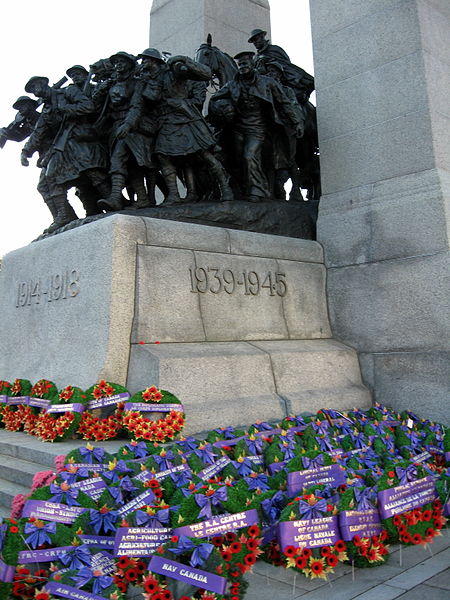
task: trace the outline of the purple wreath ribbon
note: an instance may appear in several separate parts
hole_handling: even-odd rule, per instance
[[[334,445],[333,444],[327,436],[320,436],[316,438],[316,439],[319,445],[320,450],[323,451],[329,451],[334,449]]]
[[[261,506],[264,513],[270,525],[271,525],[277,522],[283,508],[285,504],[285,496],[281,491],[277,491],[273,496],[262,501]]]
[[[247,447],[247,448],[252,455],[258,455],[262,453],[263,443],[262,439],[259,436],[258,438],[252,439],[245,439],[245,443]]]
[[[59,557],[59,559],[67,569],[75,569],[77,570],[82,568],[85,566],[90,566],[91,562],[91,554],[87,545],[83,544],[83,545],[76,547],[71,550],[63,552]]]
[[[212,516],[212,506],[217,507],[221,507],[223,502],[227,501],[227,490],[226,486],[222,486],[216,490],[213,495],[209,496],[205,496],[200,494],[195,496],[195,500],[197,504],[201,509],[198,516],[200,518],[210,519]]]
[[[174,466],[172,461],[173,461],[175,457],[174,457],[173,453],[169,450],[170,451],[167,451],[165,456],[157,455],[158,454],[152,455],[152,458],[158,466],[160,471],[167,470],[173,467]]]
[[[87,566],[83,566],[79,571],[77,575],[70,578],[76,583],[76,586],[80,588],[84,586],[89,583],[92,583],[92,590],[94,594],[102,595],[105,589],[112,585],[113,579],[111,576],[102,574],[96,575],[96,571],[91,568]]]
[[[244,457],[243,460],[239,461],[232,461],[233,466],[234,466],[238,473],[241,477],[247,477],[254,471],[253,467],[254,463],[247,458],[249,457]]]
[[[282,452],[285,460],[289,460],[295,457],[295,450],[296,444],[292,439],[287,437],[283,437],[279,443],[278,446]]]
[[[182,469],[184,470],[174,473],[170,473],[170,477],[175,484],[177,488],[184,486],[192,480],[192,471],[189,469]]]
[[[203,566],[213,551],[214,545],[209,543],[202,543],[197,545],[188,537],[184,535],[180,535],[177,547],[168,550],[176,555],[182,554],[192,549],[193,551],[190,560],[190,565],[195,568],[196,567]]]
[[[137,510],[135,514],[135,518],[137,526],[143,527],[154,528],[158,528],[163,527],[169,524],[170,516],[170,510],[174,510],[174,507],[170,507],[170,509],[161,509],[157,511],[154,515],[151,515],[146,512],[141,510]]]
[[[2,550],[4,545],[5,539],[6,534],[8,527],[7,523],[4,523],[0,525],[0,554]]]
[[[100,510],[90,509],[90,519],[89,523],[93,528],[97,536],[103,528],[105,534],[109,531],[114,533],[116,530],[115,522],[118,517],[117,511],[110,511],[102,513]]]
[[[50,492],[54,495],[48,499],[50,501],[63,504],[65,502],[69,506],[81,506],[77,499],[79,494],[79,490],[70,488],[67,490],[62,490],[59,484],[52,483],[50,486]]]
[[[324,499],[320,499],[313,505],[311,505],[307,502],[303,500],[300,500],[298,506],[299,513],[303,519],[307,519],[322,518],[323,514],[327,512],[327,501]]]
[[[135,458],[143,458],[147,457],[149,453],[148,454],[147,446],[145,442],[141,441],[134,444],[128,443],[125,447],[132,453]]]
[[[367,441],[364,433],[362,432],[358,432],[356,433],[350,434],[351,439],[355,448],[357,448],[361,449],[366,447],[367,445]]]
[[[354,488],[354,494],[357,505],[356,510],[361,511],[367,510],[371,510],[375,507],[376,493],[374,488],[368,487],[360,487],[358,488]]]
[[[184,440],[180,440],[175,443],[180,446],[183,449],[185,453],[186,452],[192,451],[198,448],[199,442],[198,440],[191,436],[187,436]]]
[[[255,476],[244,477],[244,481],[247,483],[249,490],[254,491],[259,490],[263,492],[269,490],[270,486],[268,483],[268,476],[262,473]]]
[[[223,435],[225,439],[232,439],[236,437],[234,432],[234,428],[230,426],[227,426],[229,427],[215,429],[214,431],[220,435]]]
[[[79,451],[85,462],[89,464],[94,464],[94,458],[96,463],[102,463],[105,455],[104,449],[100,447],[96,447],[92,449],[85,447],[79,447]]]
[[[194,453],[206,464],[212,464],[215,462],[216,456],[211,450],[211,445],[209,444],[201,448],[195,448]]]
[[[111,483],[115,483],[119,481],[122,474],[132,472],[132,469],[128,468],[124,460],[120,459],[117,463],[114,468],[103,472],[102,476],[111,481]]]
[[[56,530],[56,522],[51,522],[39,527],[33,522],[26,522],[24,529],[24,534],[29,536],[24,540],[28,544],[34,549],[36,549],[45,543],[53,544],[50,536],[51,534],[55,534]]]
[[[321,453],[314,458],[310,458],[306,456],[303,456],[301,460],[305,469],[314,469],[319,468],[324,465],[324,457]]]
[[[317,423],[315,422],[311,423],[312,427],[317,434],[322,435],[328,435],[328,431],[329,425],[328,421],[322,421]]]
[[[396,475],[399,479],[401,484],[403,485],[409,482],[417,479],[417,468],[414,464],[410,464],[405,468],[399,467],[395,467],[395,471]]]

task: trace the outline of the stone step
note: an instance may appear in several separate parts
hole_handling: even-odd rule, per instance
[[[31,487],[33,478],[36,473],[42,471],[47,471],[52,469],[41,464],[17,458],[12,460],[10,456],[0,455],[0,481],[6,481],[24,486]]]
[[[29,494],[30,490],[30,486],[24,486],[19,484],[4,480],[0,480],[0,514],[3,516],[9,516],[13,499],[17,494],[21,494],[25,495]]]

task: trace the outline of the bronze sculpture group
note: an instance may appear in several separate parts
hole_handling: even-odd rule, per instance
[[[82,65],[73,65],[66,73],[72,82],[63,87],[65,79],[50,87],[48,77],[34,76],[25,84],[25,91],[38,99],[22,96],[13,105],[19,113],[13,123],[0,130],[0,148],[7,140],[26,141],[21,153],[21,164],[28,166],[30,157],[38,153],[37,166],[41,169],[38,188],[54,219],[46,232],[52,232],[78,218],[68,200],[68,190],[74,187],[88,216],[131,208],[150,208],[156,206],[155,189],[159,187],[164,197],[163,204],[242,201],[257,202],[286,200],[285,183],[290,179],[292,183],[289,202],[303,201],[300,188],[308,189],[308,199],[317,200],[320,194],[317,134],[314,106],[308,100],[314,88],[314,78],[292,63],[283,49],[270,43],[262,29],[251,31],[249,41],[257,51],[242,51],[233,59],[212,45],[210,36],[197,52],[196,59],[185,56],[163,56],[157,49],[148,48],[136,57],[123,51],[91,64],[89,73]],[[216,83],[216,90],[206,103],[208,85]],[[179,181],[187,189],[184,198],[180,196]]]

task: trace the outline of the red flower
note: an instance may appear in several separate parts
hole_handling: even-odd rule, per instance
[[[237,541],[236,541],[232,543],[229,548],[232,553],[238,553],[241,551],[242,547],[241,543]]]
[[[135,581],[138,577],[139,574],[137,569],[133,568],[129,568],[125,573],[125,576],[128,581]]]
[[[232,532],[229,532],[225,534],[225,538],[227,542],[233,542],[236,538],[236,534]]]
[[[309,548],[305,548],[301,550],[300,555],[301,556],[307,559],[311,557],[312,553],[312,550]]]
[[[256,556],[255,558],[254,554],[247,554],[244,558],[244,563],[245,561],[246,565],[252,565],[256,563]]]
[[[307,558],[303,556],[299,556],[295,558],[296,566],[299,569],[304,569],[306,566],[307,562]]]
[[[346,545],[344,541],[343,540],[339,540],[335,543],[334,547],[337,552],[345,552],[346,548]]]
[[[388,477],[390,478],[394,478],[395,476],[395,472],[393,471],[389,471],[388,473]]]
[[[171,542],[176,543],[179,541],[179,537],[175,535],[171,537]]]
[[[13,533],[17,533],[19,532],[19,528],[16,526],[11,526],[9,529],[10,532]]]
[[[402,521],[401,517],[399,515],[395,515],[393,518],[393,522],[394,526],[399,527],[397,526],[401,525]]]
[[[417,533],[412,536],[412,542],[415,544],[419,544],[423,543],[423,541],[422,536],[418,533]]]
[[[256,550],[259,546],[259,544],[257,540],[253,539],[249,539],[246,543],[247,548],[252,551]]]
[[[143,586],[146,592],[151,593],[155,592],[159,587],[159,583],[158,583],[157,579],[152,576],[148,576],[145,580],[144,579]]]
[[[221,555],[224,560],[228,562],[231,561],[232,557],[232,553],[227,549],[228,550],[223,550],[221,551]]]
[[[320,551],[321,556],[325,557],[330,555],[331,553],[331,549],[329,546],[325,546],[321,548]]]
[[[248,528],[248,535],[251,537],[256,537],[260,535],[260,529],[258,525],[253,525]]]
[[[331,554],[328,556],[327,557],[327,564],[331,567],[335,567],[338,563],[339,562],[337,557],[335,555]]]
[[[297,553],[297,548],[296,548],[293,546],[287,546],[283,551],[284,555],[288,557],[292,557],[296,555]]]
[[[214,536],[211,540],[212,544],[217,547],[220,547],[223,543],[223,537],[221,536]]]
[[[319,561],[315,561],[311,563],[310,568],[313,573],[317,575],[319,575],[323,572],[324,568],[323,564]]]

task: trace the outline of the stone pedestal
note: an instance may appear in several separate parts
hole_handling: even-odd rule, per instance
[[[313,0],[311,5],[323,195],[319,210],[318,239],[324,246],[328,277],[328,296],[332,329],[336,338],[359,349],[365,382],[373,389],[374,399],[401,409],[409,407],[425,416],[450,422],[450,280],[449,276],[450,186],[450,51],[450,6],[447,0],[420,0],[344,2],[337,0]]]
[[[86,388],[102,378],[127,386],[132,393],[153,384],[176,393],[186,406],[188,431],[195,432],[221,425],[243,425],[259,419],[279,419],[287,414],[314,411],[325,406],[341,409],[370,404],[369,392],[362,386],[356,352],[331,338],[325,294],[325,271],[321,247],[317,242],[134,216],[114,215],[13,251],[5,257],[0,274],[0,309],[2,313],[0,376],[9,380],[19,377],[35,381],[44,376],[60,386],[71,384]]]
[[[153,0],[150,17],[150,46],[155,47],[162,51],[194,57],[196,51],[202,43],[206,42],[207,35],[211,32],[213,44],[232,56],[243,50],[252,49],[247,40],[251,31],[256,28],[262,28],[270,33],[270,10],[268,0]]]

